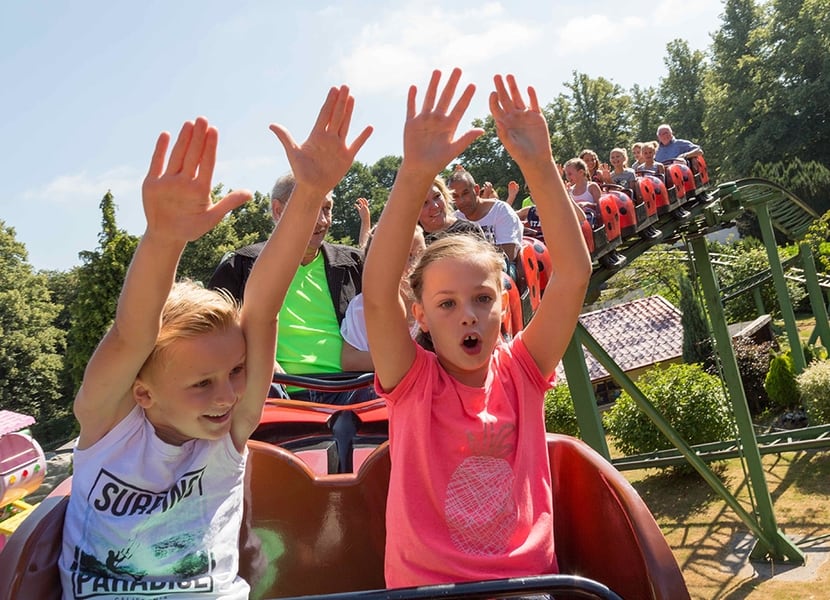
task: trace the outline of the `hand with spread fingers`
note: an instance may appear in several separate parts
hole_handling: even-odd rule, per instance
[[[193,121],[184,122],[165,168],[164,162],[171,137],[166,131],[160,134],[153,153],[149,170],[142,187],[143,205],[147,222],[147,232],[161,239],[182,242],[193,241],[214,227],[227,213],[250,199],[251,193],[246,190],[234,191],[214,204],[210,196],[218,139],[218,133],[215,127],[209,126],[207,119],[200,117]]]
[[[298,144],[284,126],[277,124],[271,124],[270,129],[282,143],[292,171],[299,185],[314,186],[322,197],[338,184],[353,162],[357,153],[372,133],[373,128],[369,125],[360,132],[351,144],[346,143],[354,107],[354,98],[350,95],[349,88],[344,85],[331,88],[309,136],[303,144]]]

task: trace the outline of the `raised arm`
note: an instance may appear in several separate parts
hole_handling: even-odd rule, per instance
[[[513,76],[508,74],[506,81],[500,76],[495,77],[495,91],[490,94],[490,106],[499,137],[507,150],[520,167],[533,195],[551,257],[553,275],[548,283],[539,308],[522,334],[526,346],[544,375],[551,376],[572,335],[584,298],[591,272],[591,262],[572,203],[551,153],[549,133],[534,88],[528,87],[528,107]]]
[[[444,168],[476,138],[483,133],[483,129],[472,129],[455,139],[456,129],[476,89],[472,84],[466,87],[457,101],[453,101],[461,74],[460,69],[454,69],[439,96],[440,71],[433,71],[420,112],[416,108],[417,87],[411,86],[408,94],[403,159],[387,203],[376,228],[364,268],[363,290],[368,340],[376,375],[382,388],[388,392],[399,383],[414,361],[415,347],[409,333],[405,310],[399,295],[399,281],[407,260],[414,230],[424,200],[436,174]]]
[[[193,122],[184,122],[165,169],[164,163],[171,136],[165,132],[159,136],[142,189],[143,206],[147,222],[145,231],[132,260],[118,301],[114,323],[101,341],[87,365],[83,382],[75,399],[74,410],[81,426],[79,449],[89,447],[101,438],[133,408],[132,386],[140,369],[154,348],[160,325],[161,310],[173,283],[180,256],[187,242],[198,238],[218,223],[227,212],[249,200],[252,194],[244,190],[233,192],[214,205],[211,200],[211,181],[215,162],[218,132],[202,117]]]
[[[312,234],[321,205],[327,193],[338,184],[353,162],[356,154],[371,134],[372,128],[367,126],[349,146],[347,140],[355,101],[346,86],[330,90],[307,140],[299,145],[282,125],[273,124],[269,127],[282,144],[297,182],[277,226],[258,257],[247,282],[241,320],[246,340],[248,381],[245,396],[234,413],[232,435],[238,447],[246,441],[259,422],[262,407],[272,377],[277,333],[277,315]]]
[[[364,249],[368,241],[371,228],[371,216],[368,199],[362,197],[358,197],[355,206],[360,219],[360,225],[358,241],[358,248]]]

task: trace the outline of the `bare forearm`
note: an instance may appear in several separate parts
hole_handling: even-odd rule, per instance
[[[377,302],[384,303],[398,299],[400,275],[403,271],[407,260],[411,243],[411,236],[404,236],[399,232],[415,230],[422,202],[418,203],[415,199],[425,197],[433,178],[417,168],[411,168],[404,162],[401,166],[394,186],[376,229],[364,269],[363,290],[366,304]]]
[[[545,238],[556,242],[547,244],[555,273],[562,274],[571,273],[580,279],[587,278],[584,274],[590,275],[591,262],[582,234],[577,212],[554,163],[531,166],[525,174],[533,190],[539,189],[541,193],[536,200],[536,205]]]
[[[143,344],[151,349],[155,343],[159,328],[162,308],[169,294],[174,281],[179,259],[184,248],[184,242],[160,240],[150,232],[145,232],[137,248],[127,273],[118,302],[115,319],[115,325],[119,335],[130,340],[132,344]]]

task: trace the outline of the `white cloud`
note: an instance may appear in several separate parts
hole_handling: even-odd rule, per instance
[[[523,23],[507,15],[501,3],[491,2],[473,9],[455,11],[436,6],[405,7],[380,14],[377,19],[364,25],[355,37],[353,46],[348,47],[349,40],[342,40],[346,48],[338,66],[344,80],[349,81],[353,88],[368,92],[402,91],[407,89],[408,84],[423,78],[434,68],[448,69],[454,66],[460,66],[465,69],[492,62],[495,58],[511,53],[518,47],[527,46],[540,37],[542,31],[537,24]]]
[[[24,199],[28,201],[42,201],[53,204],[74,204],[79,202],[83,204],[91,203],[96,206],[105,193],[109,190],[116,194],[120,192],[127,194],[134,194],[140,187],[144,174],[131,167],[122,166],[111,169],[103,173],[93,175],[83,172],[72,175],[61,175],[37,188],[26,190],[23,195]]]

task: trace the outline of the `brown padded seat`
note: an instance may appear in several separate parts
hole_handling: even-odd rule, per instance
[[[241,540],[241,571],[252,584],[252,598],[271,598],[383,588],[384,517],[390,465],[387,444],[378,447],[366,460],[357,474],[316,476],[298,456],[284,449],[261,442],[251,441],[246,484],[246,523]],[[645,504],[624,477],[587,445],[575,438],[551,434],[547,440],[552,473],[556,549],[561,572],[596,579],[627,599],[682,600],[690,597],[672,552]],[[8,541],[0,556],[0,598],[7,600],[60,600],[60,583],[56,564],[60,549],[60,537],[69,486],[65,485],[39,505]]]

